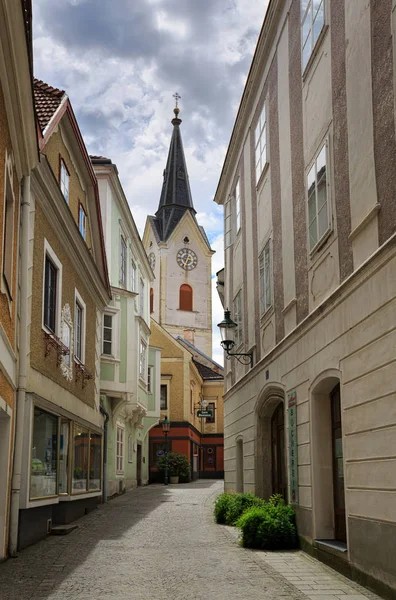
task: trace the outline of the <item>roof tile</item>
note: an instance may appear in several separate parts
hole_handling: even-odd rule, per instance
[[[36,111],[41,130],[44,131],[53,116],[60,105],[65,94],[65,91],[55,88],[40,80],[34,78],[34,94]]]

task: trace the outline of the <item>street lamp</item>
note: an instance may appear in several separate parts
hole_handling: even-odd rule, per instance
[[[166,415],[161,424],[162,424],[162,428],[165,438],[165,468],[164,481],[164,485],[168,485],[168,435],[170,428],[170,422],[167,417]]]
[[[235,344],[234,338],[235,336],[235,330],[238,325],[231,319],[230,312],[227,308],[224,313],[224,318],[222,322],[218,324],[220,331],[222,340],[221,345],[225,351],[227,358],[235,356],[240,363],[246,365],[250,365],[251,369],[253,366],[253,352],[247,353],[232,353],[231,351]]]

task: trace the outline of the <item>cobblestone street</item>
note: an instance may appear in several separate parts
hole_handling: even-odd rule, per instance
[[[252,600],[284,598],[306,600],[352,600],[377,599],[377,597],[301,552],[279,553],[252,552],[239,547],[235,530],[213,524],[212,500],[222,489],[222,482],[202,481],[167,488],[157,485],[138,489],[114,500],[78,521],[79,527],[67,536],[53,536],[23,551],[17,559],[11,559],[0,565],[0,600],[48,599],[53,600],[79,599],[90,600],[108,599],[161,600]]]

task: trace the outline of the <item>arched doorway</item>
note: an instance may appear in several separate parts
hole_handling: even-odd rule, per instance
[[[285,434],[284,427],[284,406],[283,402],[280,402],[275,410],[271,419],[271,447],[272,469],[272,494],[281,494],[286,501],[287,498],[287,488],[285,462],[285,447],[284,438]]]
[[[338,370],[329,370],[322,374],[314,383],[312,387],[311,409],[312,429],[312,455],[314,531],[314,537],[319,540],[336,540],[342,543],[346,543],[346,523],[343,446],[340,375]]]
[[[275,493],[281,493],[287,501],[287,486],[285,444],[285,431],[284,422],[285,398],[283,388],[271,384],[262,391],[256,406],[256,453],[255,476],[255,494],[266,499]]]

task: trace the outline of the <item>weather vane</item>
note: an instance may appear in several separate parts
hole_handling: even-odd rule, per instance
[[[178,93],[177,91],[173,96],[175,99],[176,104],[176,108],[178,108],[178,102],[181,98],[181,97]]]

